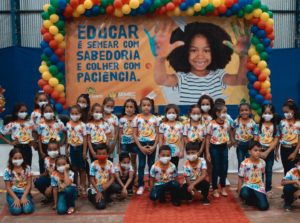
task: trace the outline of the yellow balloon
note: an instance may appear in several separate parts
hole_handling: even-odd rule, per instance
[[[47,65],[47,64],[44,60],[43,62],[42,60],[41,65]]]
[[[49,32],[53,35],[54,35],[58,34],[59,30],[56,26],[52,25],[54,26],[52,26],[49,28]]]
[[[194,11],[193,7],[189,7],[186,11],[186,14],[189,16],[193,16],[194,15]]]
[[[48,66],[46,65],[41,65],[39,68],[39,72],[42,74],[47,71],[48,71]]]
[[[140,0],[130,0],[129,5],[132,9],[134,9],[138,8],[140,4],[139,1]]]
[[[269,14],[265,12],[263,12],[260,16],[260,17],[263,21],[267,22],[269,18]]]
[[[73,11],[72,15],[74,15],[72,16],[76,18],[80,17],[80,15],[76,10],[74,11]]]
[[[271,88],[268,88],[266,89],[267,93],[271,93]]]
[[[255,48],[254,47],[250,47],[248,51],[248,54],[251,58],[253,55],[257,55],[257,52]]]
[[[269,81],[267,80],[265,81],[261,84],[261,88],[265,89],[270,88],[271,85]]]
[[[200,3],[196,3],[194,6],[194,10],[197,12],[201,11],[201,7],[202,8]]]
[[[50,20],[53,24],[59,21],[59,16],[57,14],[53,14],[50,16]]]
[[[139,0],[139,2],[141,5],[144,1],[145,0]]]
[[[85,7],[82,5],[78,5],[76,9],[76,11],[79,13],[77,14],[81,14],[80,15],[85,13]]]
[[[266,68],[262,70],[262,73],[268,76],[270,76],[271,72],[270,69]]]
[[[65,93],[63,92],[62,91],[59,95],[59,97],[65,97]]]
[[[124,4],[122,7],[122,10],[123,14],[127,14],[125,15],[130,14],[131,10],[130,6],[128,4]]]
[[[253,55],[252,57],[251,55],[251,60],[254,64],[258,64],[260,60],[260,57],[257,55]]]
[[[174,15],[177,16],[181,15],[181,11],[179,7],[176,7],[174,11]]]
[[[254,121],[257,123],[259,123],[261,118],[260,117],[257,113],[254,117]]]
[[[64,92],[64,85],[60,84],[58,84],[54,89],[59,92],[62,93],[60,92]]]
[[[43,4],[43,9],[46,13],[47,12],[50,5],[51,4],[46,4],[44,6]]]
[[[49,85],[53,87],[57,86],[59,83],[58,79],[56,78],[51,78],[49,81]]]
[[[274,19],[271,19],[271,18],[267,20],[267,24],[273,26],[274,24]]]
[[[53,25],[51,21],[49,20],[44,20],[43,25],[44,27],[48,29]]]
[[[83,4],[85,9],[91,9],[93,6],[93,2],[90,0],[85,0],[84,4]]]
[[[52,77],[53,76],[49,73],[51,72],[46,71],[42,74],[42,78],[47,81],[51,79]]]
[[[207,0],[201,0],[201,2],[200,3],[202,7],[206,7],[209,3],[209,1]]]
[[[58,43],[62,42],[64,40],[64,36],[61,34],[59,33],[55,35],[54,38]]]
[[[256,17],[260,17],[262,13],[262,10],[260,9],[256,9],[252,12],[255,18]]]
[[[260,70],[264,70],[267,66],[267,65],[266,61],[261,61],[258,63],[258,67]]]
[[[253,13],[249,13],[251,14],[245,14],[245,19],[247,20],[251,20],[253,17]]]
[[[116,9],[114,11],[114,15],[117,17],[123,17],[123,15],[122,10]]]
[[[222,3],[221,0],[212,0],[212,2],[214,6],[215,7],[219,7],[221,4]]]
[[[61,41],[63,42],[59,43],[59,48],[65,49],[66,45],[65,41]]]

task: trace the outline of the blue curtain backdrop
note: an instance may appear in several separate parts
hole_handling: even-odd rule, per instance
[[[25,102],[31,111],[33,108],[34,95],[38,90],[37,82],[40,77],[38,70],[40,63],[41,50],[36,48],[31,48],[11,47],[9,48],[0,49],[0,85],[6,89],[5,95],[7,102],[6,107],[6,111],[0,115],[3,116],[10,113],[14,104],[20,102]],[[271,79],[273,99],[273,103],[276,107],[278,113],[281,113],[281,106],[287,99],[292,98],[300,105],[300,64],[299,60],[300,56],[300,49],[281,49],[279,50],[274,50],[271,54],[269,63],[272,71]],[[237,106],[229,106],[229,112],[234,118],[237,114]],[[181,107],[182,113],[186,113],[189,107]],[[158,113],[163,113],[164,107],[160,105]],[[115,110],[120,112],[120,107]]]

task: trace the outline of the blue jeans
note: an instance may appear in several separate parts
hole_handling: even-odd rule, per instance
[[[295,161],[288,160],[289,155],[290,155],[294,152],[296,148],[295,146],[290,148],[291,147],[287,147],[283,145],[281,145],[280,154],[282,162],[282,163],[284,170],[284,174],[285,176],[287,172],[291,169],[295,167]]]
[[[220,183],[221,187],[225,187],[226,186],[226,182],[228,167],[228,151],[227,144],[216,145],[214,144],[210,144],[210,151],[212,166],[212,185],[214,190],[218,188],[218,177],[220,177]]]
[[[240,195],[241,199],[245,200],[246,204],[251,205],[258,207],[259,210],[263,211],[268,210],[269,206],[269,204],[267,198],[265,194],[257,191],[248,187],[245,186],[241,188]]]
[[[266,163],[265,169],[266,181],[265,183],[266,187],[266,192],[271,191],[272,187],[272,173],[275,156],[275,154],[274,150],[270,152],[266,159],[264,159]]]
[[[51,178],[46,176],[41,176],[35,180],[34,184],[36,188],[37,188],[40,193],[45,194],[46,189],[51,185]]]
[[[238,169],[239,171],[240,165],[244,159],[249,157],[249,155],[248,150],[250,141],[245,142],[239,141],[237,143],[236,153],[237,153],[238,165]]]
[[[6,193],[6,198],[8,205],[9,212],[13,215],[19,215],[23,213],[25,214],[29,214],[33,212],[34,210],[34,205],[30,196],[31,195],[27,195],[26,197],[29,202],[28,204],[24,205],[20,204],[22,205],[19,207],[15,207],[13,206],[14,200],[12,196],[8,193]],[[22,198],[23,194],[24,193],[19,193],[15,192],[16,196],[20,199]]]
[[[121,152],[130,153],[138,153],[139,148],[137,146],[135,143],[130,143],[132,144],[122,144],[120,145],[121,149]]]
[[[15,147],[21,149],[22,155],[24,159],[24,162],[31,167],[32,163],[32,150],[31,145],[27,144],[19,144],[13,147]]]
[[[84,159],[83,158],[83,145],[79,146],[73,147],[75,146],[70,145],[70,158],[72,166],[75,170],[82,170],[86,168],[86,163]]]
[[[77,197],[77,190],[75,186],[67,186],[64,190],[64,191],[58,193],[57,208],[57,213],[60,214],[66,214],[69,208],[73,207],[74,209],[75,205],[75,201]]]
[[[163,201],[165,201],[165,192],[170,190],[172,202],[180,202],[180,183],[174,180],[163,184],[153,186],[153,187],[150,193],[150,199],[154,201],[158,200]]]
[[[150,170],[155,161],[156,150],[153,151],[150,155],[146,155],[142,153],[140,149],[138,149],[138,162],[139,160],[138,167],[138,186],[144,186],[144,174],[146,163],[146,156],[148,159],[148,167],[150,173]],[[154,141],[151,141],[147,142],[141,142],[139,143],[143,146],[148,146],[146,145],[153,146],[155,142]]]
[[[298,190],[294,185],[290,184],[286,185],[285,185],[283,189],[284,197],[285,205],[291,205],[294,201],[294,193]]]

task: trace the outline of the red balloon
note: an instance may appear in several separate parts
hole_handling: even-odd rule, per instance
[[[40,31],[42,35],[43,35],[49,31],[44,27],[42,27]]]
[[[262,20],[260,20],[257,24],[257,25],[260,29],[264,29],[266,27],[266,23]]]
[[[267,100],[271,100],[272,99],[272,95],[269,93],[265,95],[265,99]]]
[[[92,1],[95,5],[99,5],[100,4],[100,0],[92,0]]]
[[[253,73],[257,76],[259,76],[261,72],[261,70],[257,67],[256,66],[253,70]]]
[[[59,60],[63,62],[65,61],[65,56],[63,55],[59,57]]]
[[[48,94],[51,94],[53,92],[53,88],[49,85],[48,84],[43,87],[43,91]]]
[[[269,25],[266,25],[265,30],[267,34],[271,34],[272,33],[274,29],[273,30],[273,26]]]
[[[129,1],[131,0],[122,0],[122,3],[125,4],[129,4]]]
[[[253,85],[253,87],[257,90],[259,90],[261,87],[261,83],[258,81],[256,81]]]
[[[113,4],[115,8],[119,8],[118,9],[122,8],[123,4],[121,0],[115,0]]]
[[[108,14],[112,14],[114,11],[114,7],[111,5],[110,5],[106,7],[106,13]]]
[[[270,33],[272,34],[267,35],[267,36],[270,40],[274,40],[275,38],[274,32]]]
[[[217,9],[213,9],[215,10],[210,14],[213,16],[219,16],[219,11]]]
[[[68,109],[68,105],[66,103],[64,106],[63,104],[63,109],[66,110]]]
[[[70,3],[70,5],[74,8],[76,8],[79,4],[79,0],[71,0]]]
[[[229,8],[234,4],[234,1],[232,0],[226,0],[225,3],[226,7]]]
[[[54,90],[51,94],[51,97],[56,100],[59,98],[60,93]]]
[[[260,89],[259,93],[264,96],[268,93],[267,92],[266,89],[262,88],[263,89]]]
[[[254,16],[251,20],[251,23],[255,25],[259,22],[260,19],[255,17]]]
[[[42,88],[44,88],[42,87],[48,84],[48,83],[49,82],[43,79],[40,79],[38,82],[38,86]]]
[[[219,7],[218,8],[219,13],[223,14],[227,12],[227,7],[224,5],[222,5]]]
[[[180,0],[173,0],[173,2],[175,6],[179,6],[180,5],[182,1]]]
[[[159,10],[159,14],[161,15],[165,14],[167,10],[165,6],[162,6]]]
[[[55,54],[59,56],[65,55],[64,54],[64,49],[58,48],[55,50]]]
[[[49,42],[49,46],[54,50],[58,48],[58,45],[56,41],[54,40],[52,40]]]
[[[49,42],[52,40],[52,35],[48,32],[44,34],[43,37],[44,41]]]
[[[65,97],[60,97],[57,101],[58,103],[65,104],[66,100]]]
[[[261,74],[258,76],[258,80],[261,82],[263,82],[267,79],[267,75],[263,74]]]
[[[173,11],[175,8],[175,4],[173,2],[169,2],[166,6],[167,11]]]
[[[247,69],[252,71],[253,70],[255,69],[256,65],[250,61],[248,61],[247,64]]]

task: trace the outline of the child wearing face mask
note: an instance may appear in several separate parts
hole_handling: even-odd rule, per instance
[[[162,145],[159,149],[159,160],[154,163],[151,168],[150,173],[150,199],[153,201],[159,200],[161,203],[165,203],[165,192],[169,191],[171,194],[171,201],[174,206],[180,206],[181,202],[180,201],[180,185],[177,179],[178,174],[176,166],[171,162],[171,148],[167,145]]]
[[[59,156],[56,160],[55,167],[55,169],[52,173],[51,178],[51,184],[53,191],[54,204],[53,209],[55,209],[59,215],[67,214],[69,215],[74,213],[75,211],[75,201],[77,197],[77,189],[75,184],[74,183],[74,174],[71,170],[70,164],[67,157],[65,156]]]
[[[65,154],[70,156],[70,160],[74,171],[77,177],[79,173],[80,183],[79,192],[81,196],[86,197],[86,173],[85,168],[86,170],[87,150],[87,138],[86,125],[81,120],[81,108],[77,105],[75,105],[70,108],[70,121],[66,124],[67,138],[67,143],[66,150]]]
[[[283,190],[284,194],[284,202],[285,200],[284,209],[287,211],[292,211],[292,204],[295,200],[300,198],[300,154],[298,154],[295,159],[295,167],[288,171],[282,181],[282,186],[284,186]]]
[[[107,144],[108,146],[108,140],[111,134],[111,128],[108,122],[105,122],[103,118],[103,110],[101,105],[97,103],[96,103],[92,106],[91,110],[91,114],[90,121],[86,124],[87,132],[87,140],[89,151],[89,153],[91,161],[93,161],[96,159],[96,155],[95,148],[96,147],[102,144]]]
[[[81,94],[77,99],[77,105],[81,108],[82,116],[82,122],[87,123],[89,120],[90,103],[90,101],[89,94]]]
[[[31,166],[32,162],[32,150],[31,146],[34,140],[33,135],[34,128],[34,124],[29,118],[27,110],[27,106],[24,104],[16,104],[14,107],[11,122],[4,126],[4,127],[0,132],[0,139],[11,145],[18,147],[21,151],[24,158],[24,162],[28,165]],[[12,142],[4,137],[4,135],[11,135]]]
[[[232,144],[237,146],[236,151],[237,156],[238,160],[238,167],[239,167],[241,163],[245,158],[249,157],[248,149],[249,145],[250,142],[254,140],[257,141],[258,127],[254,120],[250,118],[251,110],[250,104],[246,103],[247,102],[242,102],[239,106],[239,115],[236,120],[235,119],[233,123],[232,140]]]
[[[181,122],[179,120],[179,108],[174,104],[168,104],[165,109],[165,117],[159,127],[159,144],[160,146],[164,145],[168,145],[171,149],[171,161],[176,167],[177,168],[179,162],[179,158],[183,158],[183,141],[182,137],[183,131],[183,126]]]
[[[213,119],[208,126],[207,130],[206,147],[206,157],[208,161],[211,161],[212,165],[212,178],[213,196],[218,199],[220,196],[218,189],[218,177],[220,177],[221,195],[227,197],[228,195],[226,191],[226,180],[228,168],[228,145],[230,142],[230,138],[231,126],[227,118],[227,107],[222,103],[218,103],[214,105],[213,114]]]
[[[63,140],[61,140],[61,133],[65,133],[65,127],[63,123],[58,119],[56,117],[55,112],[55,108],[50,104],[48,104],[42,107],[42,117],[40,122],[37,127],[38,138],[39,146],[39,166],[40,174],[42,174],[45,172],[44,159],[45,158],[47,153],[47,149],[50,139],[54,139],[59,142],[63,143]]]
[[[261,151],[260,158],[264,160],[266,162],[265,173],[265,188],[268,195],[271,196],[272,194],[271,190],[272,188],[272,173],[275,156],[275,155],[274,151],[277,146],[279,139],[278,123],[277,122],[275,116],[275,108],[272,104],[262,105],[262,116],[260,120],[258,132],[258,140],[261,147]],[[276,159],[278,160],[278,155]]]
[[[129,154],[124,152],[119,155],[119,163],[115,165],[115,169],[114,167],[115,173],[115,183],[117,183],[122,188],[121,191],[121,196],[122,198],[126,198],[128,195],[132,195],[133,193],[133,187],[135,172],[132,165],[131,166],[130,158]]]
[[[50,139],[47,149],[48,156],[46,156],[44,160],[45,172],[38,177],[34,182],[35,187],[37,188],[39,192],[43,194],[46,198],[41,202],[45,204],[46,204],[52,201],[53,197],[52,189],[51,184],[51,178],[50,178],[52,174],[55,169],[55,165],[56,159],[60,154],[59,150],[60,150],[59,142],[54,139]]]
[[[118,138],[118,117],[111,113],[114,111],[114,107],[115,103],[114,99],[110,97],[106,97],[103,101],[103,119],[110,124],[111,129],[111,133],[108,142],[109,140],[109,149],[110,147],[109,154],[109,158],[112,162],[115,155],[115,148],[117,144]]]
[[[32,213],[34,210],[34,205],[31,198],[30,193],[32,182],[32,173],[30,168],[24,161],[22,154],[21,149],[17,148],[13,148],[9,154],[8,166],[4,171],[3,180],[5,181],[6,191],[7,189],[6,198],[9,212],[13,215],[28,214]]]
[[[116,193],[121,191],[121,187],[118,184],[114,183],[115,179],[115,173],[114,168],[112,162],[108,160],[108,147],[99,147],[96,151],[96,159],[90,166],[90,180],[91,184],[88,190],[88,198],[90,202],[94,205],[97,210],[105,209],[108,202],[112,202],[110,197],[112,193]]]
[[[198,145],[194,142],[190,142],[186,144],[186,149],[187,161],[184,163],[183,168],[184,176],[185,180],[183,185],[181,189],[182,199],[187,200],[192,200],[193,196],[200,190],[201,191],[202,199],[202,203],[205,205],[209,205],[210,203],[208,198],[209,188],[210,185],[208,179],[206,162],[204,158],[202,158],[198,157],[198,153],[199,149]]]
[[[300,119],[299,112],[298,108],[296,104],[293,100],[290,99],[286,102],[285,102],[282,109],[284,114],[284,119],[280,121],[279,127],[280,135],[280,146],[281,144],[280,154],[284,170],[284,174],[285,174],[296,165],[294,161],[296,156],[299,152],[300,145],[299,141],[300,129]]]
[[[190,141],[198,146],[198,155],[202,155],[205,145],[206,126],[202,123],[201,118],[201,110],[199,106],[197,105],[193,105],[190,107],[189,114],[189,121],[184,125],[183,132],[183,137],[185,145],[187,145]]]
[[[36,125],[38,125],[40,121],[41,117],[41,111],[42,107],[48,104],[49,104],[49,100],[46,93],[43,91],[38,91],[40,92],[36,93],[34,101],[34,110],[31,114],[31,121]]]
[[[197,103],[200,108],[201,112],[201,122],[207,127],[210,122],[212,119],[212,110],[214,106],[214,102],[212,98],[208,95],[207,94],[203,94],[199,99]]]

